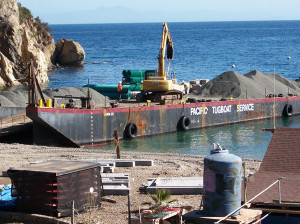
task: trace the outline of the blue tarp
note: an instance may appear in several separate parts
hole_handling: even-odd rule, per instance
[[[16,197],[12,197],[11,192],[11,185],[6,185],[8,186],[5,186],[1,188],[3,190],[0,193],[0,209],[6,208],[10,208],[15,206]]]

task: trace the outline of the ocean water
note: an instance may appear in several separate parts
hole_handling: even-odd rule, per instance
[[[167,23],[174,43],[174,59],[170,64],[170,72],[175,71],[178,80],[190,80],[199,78],[211,79],[228,70],[233,70],[232,65],[236,65],[234,70],[242,74],[255,70],[270,73],[277,72],[292,80],[300,77],[300,21],[262,21],[258,22],[220,22],[186,23]],[[53,88],[65,86],[83,86],[90,78],[90,83],[105,84],[116,84],[122,77],[122,69],[157,69],[158,65],[157,61],[161,37],[162,23],[148,23],[146,24],[98,24],[76,25],[50,25],[51,31],[56,42],[61,38],[72,39],[80,43],[86,52],[85,66],[77,68],[65,68],[49,72],[49,87]],[[260,129],[273,127],[273,120],[263,120],[239,124],[167,134],[136,139],[132,141],[121,141],[121,151],[160,152],[169,152],[191,154],[208,155],[213,143],[217,142],[235,154],[246,158],[262,159],[272,136],[271,132],[264,132]],[[300,127],[300,116],[294,116],[290,118],[277,118],[276,127]],[[107,144],[100,148],[114,150],[114,144]],[[286,58],[290,56],[290,61]]]
[[[224,148],[228,149],[230,152],[243,158],[250,158],[262,160],[272,137],[272,133],[261,129],[266,128],[273,128],[274,123],[274,119],[264,119],[262,120],[252,121],[244,123],[199,129],[192,130],[185,132],[179,132],[147,137],[138,138],[131,140],[124,140],[120,141],[121,154],[127,151],[136,151],[141,153],[146,152],[154,152],[173,153],[197,155],[208,155],[213,148],[213,143],[219,143]],[[276,127],[287,127],[300,128],[300,115],[287,118],[276,118],[275,123]],[[115,147],[113,143],[107,143],[98,148],[100,149],[115,150]]]
[[[174,59],[170,64],[170,72],[174,71],[179,81],[200,78],[211,79],[228,70],[233,70],[232,65],[236,66],[234,70],[242,74],[255,70],[270,73],[277,72],[292,80],[300,77],[300,21],[260,21],[256,22],[209,22],[187,23],[167,23],[174,43]],[[50,78],[49,87],[76,86],[84,84],[89,78],[91,83],[108,84],[118,83],[122,76],[122,69],[157,69],[158,65],[157,59],[161,40],[162,23],[147,23],[145,24],[99,24],[77,25],[50,25],[51,31],[56,42],[61,38],[72,39],[80,43],[86,52],[85,66],[81,68],[66,68],[58,71],[54,71],[49,74]],[[289,55],[292,59],[288,60]]]

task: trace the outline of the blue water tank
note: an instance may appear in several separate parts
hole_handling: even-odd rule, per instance
[[[222,149],[219,144],[214,144],[214,150],[211,150],[210,155],[204,158],[204,184],[203,207],[204,211],[206,215],[211,216],[225,216],[232,212],[236,209],[241,206],[241,193],[242,171],[242,162],[241,158],[235,155],[229,153],[227,149]],[[239,211],[233,214],[234,215],[238,215]]]

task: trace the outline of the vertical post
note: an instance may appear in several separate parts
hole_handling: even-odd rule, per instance
[[[130,190],[128,190],[128,223],[131,224],[131,216],[130,201]]]
[[[243,163],[242,166],[243,164],[244,174],[244,203],[247,203],[247,185],[246,170],[246,164],[244,161]]]
[[[278,190],[279,200],[280,205],[281,203],[281,185],[280,184],[281,178],[277,179],[279,180],[278,183]]]
[[[71,224],[74,224],[74,209],[75,211],[74,206],[74,200],[72,200],[71,204],[72,202],[72,207],[71,220]]]
[[[88,97],[87,102],[87,109],[91,109],[91,104],[90,99],[91,101],[90,93],[90,89],[89,78],[88,81],[88,85],[87,96],[88,94],[87,99]]]
[[[246,100],[248,98],[247,95],[247,89],[246,92]]]
[[[273,95],[274,95],[273,97],[274,101],[273,107],[274,119],[273,118],[274,122],[273,124],[274,128],[275,131],[276,122],[275,119],[276,114],[275,110],[276,108],[275,107],[275,67],[274,70],[274,82],[273,83],[274,87],[273,85],[274,91],[273,89],[274,93]]]
[[[116,130],[114,130],[114,137],[115,139],[114,140],[116,148],[117,158],[118,159],[122,158],[121,157],[120,152],[119,140],[118,135],[118,131]]]
[[[265,90],[265,97],[267,97],[266,87]]]
[[[141,224],[142,222],[141,214],[140,205],[139,207],[139,218]]]

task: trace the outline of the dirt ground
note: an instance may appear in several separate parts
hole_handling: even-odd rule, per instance
[[[139,188],[146,183],[148,178],[161,177],[190,177],[203,176],[203,160],[205,156],[172,154],[127,152],[121,153],[121,159],[146,159],[154,161],[154,166],[150,167],[115,168],[115,173],[131,173],[130,191],[131,211],[138,210],[142,203],[151,201],[149,195],[140,193]],[[17,144],[0,144],[0,153],[1,157],[0,172],[5,171],[11,167],[17,167],[37,161],[56,160],[69,160],[92,159],[112,159],[117,157],[114,151],[106,151],[97,149],[73,148],[65,148],[38,146]],[[82,213],[75,216],[75,223],[93,223],[97,224],[124,223],[128,223],[127,196],[107,196],[108,198],[116,200],[116,203],[102,202],[101,209],[87,213]],[[170,199],[177,199],[173,206],[191,206],[198,209],[201,199],[201,195],[173,195]],[[243,159],[246,164],[247,174],[256,172],[261,162],[257,160]],[[10,179],[5,177],[0,177],[0,184],[10,184]],[[70,221],[69,217],[62,219],[65,221]]]

